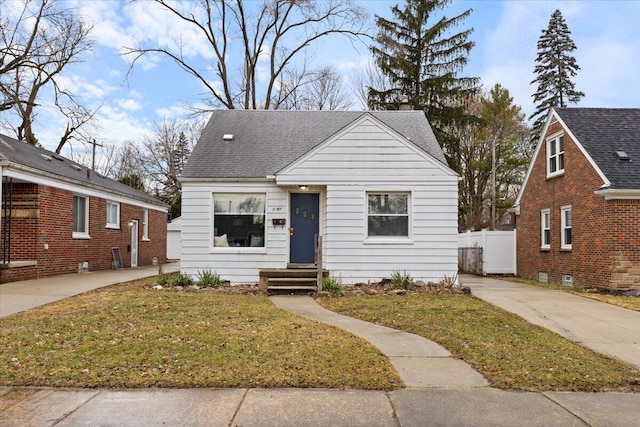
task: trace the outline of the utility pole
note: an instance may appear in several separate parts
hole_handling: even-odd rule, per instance
[[[96,142],[95,138],[89,143],[92,144],[92,170],[95,171],[95,158],[96,146],[103,147],[103,145]]]
[[[490,229],[491,231],[495,230],[496,214],[496,158],[496,142],[497,136],[493,138],[491,146],[491,157],[492,161],[491,170],[491,210]]]

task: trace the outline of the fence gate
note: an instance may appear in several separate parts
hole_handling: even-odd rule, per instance
[[[465,273],[481,275],[483,274],[483,247],[465,247],[463,248],[458,248],[458,268],[460,272]]]

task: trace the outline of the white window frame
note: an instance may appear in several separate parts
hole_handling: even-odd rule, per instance
[[[89,228],[89,207],[90,201],[89,196],[78,194],[73,194],[72,205],[72,238],[77,239],[90,239]],[[83,230],[75,230],[76,226],[76,220],[75,216],[76,208],[76,199],[84,199],[84,219]]]
[[[142,224],[142,240],[145,241],[149,241],[149,209],[145,208],[143,209]]]
[[[267,225],[266,223],[268,207],[268,193],[257,191],[253,192],[233,191],[222,191],[212,193],[211,203],[211,215],[210,252],[253,253],[266,253],[267,243]],[[262,196],[264,201],[263,222],[263,234],[262,246],[235,246],[231,245],[227,247],[225,246],[216,246],[215,241],[216,234],[217,229],[215,221],[215,203],[216,195],[220,196],[231,195],[255,195]]]
[[[400,244],[412,243],[412,225],[413,221],[412,208],[412,192],[410,191],[369,190],[365,192],[364,202],[365,204],[364,214],[365,213],[364,221],[365,227],[365,243],[370,243],[377,244],[381,243]],[[407,195],[407,214],[389,214],[388,216],[407,216],[407,235],[398,236],[390,235],[375,235],[373,236],[369,234],[369,217],[373,215],[369,211],[369,195]],[[372,216],[383,216],[378,214]]]
[[[568,206],[563,206],[560,208],[561,216],[561,250],[571,250],[572,248],[572,208],[569,204]],[[571,235],[568,243],[566,234],[568,229]],[[567,221],[567,212],[569,215],[569,221]]]
[[[547,138],[546,143],[546,166],[547,178],[563,175],[564,174],[565,160],[565,145],[564,134],[560,133]],[[552,171],[552,164],[556,168]],[[562,151],[560,147],[562,141]],[[552,150],[556,152],[552,154]]]
[[[120,229],[120,203],[108,200],[106,202],[106,228],[115,229]],[[115,207],[115,217],[116,215],[115,222],[110,220],[110,211],[111,213],[110,207]]]
[[[541,250],[549,250],[551,247],[551,213],[550,209],[542,209],[541,212],[541,221],[540,225],[541,235]],[[546,235],[548,231],[548,240],[547,242]]]

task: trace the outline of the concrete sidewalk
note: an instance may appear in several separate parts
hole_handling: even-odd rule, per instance
[[[569,339],[593,350],[633,365],[640,370],[640,312],[622,308],[562,291],[479,276],[462,275],[458,277],[462,284],[471,288],[472,295],[520,316],[529,322],[549,329]]]
[[[40,306],[65,298],[105,286],[153,276],[158,274],[158,266],[145,266],[115,270],[107,270],[83,273],[66,274],[38,279],[0,284],[0,317],[6,316]],[[180,262],[171,262],[163,265],[163,272],[168,273],[180,271]]]
[[[488,388],[409,388],[391,392],[359,390],[311,389],[160,389],[114,390],[30,388],[0,388],[0,423],[3,427],[46,426],[66,427],[71,426],[210,426],[277,427],[374,426],[393,427],[416,426],[538,426],[542,427],[563,426],[596,426],[637,427],[640,415],[640,395],[623,393],[511,392]]]

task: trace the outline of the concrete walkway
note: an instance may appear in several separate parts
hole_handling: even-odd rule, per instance
[[[278,307],[310,319],[342,328],[369,341],[387,356],[407,387],[418,388],[485,387],[489,385],[485,378],[461,360],[452,358],[450,352],[438,344],[417,335],[363,321],[329,311],[320,306],[313,298],[306,296],[271,296],[271,300]]]
[[[479,276],[462,275],[458,278],[462,284],[471,288],[473,295],[490,303],[520,316],[529,322],[549,329],[569,339],[593,350],[610,356],[640,368],[640,312],[622,308],[561,291]]]
[[[38,279],[0,284],[0,317],[6,316],[50,303],[55,301],[102,287],[152,276],[158,274],[158,266],[145,266],[115,270],[109,270],[61,275]],[[180,262],[163,264],[163,272],[168,273],[180,271]]]
[[[289,311],[346,329],[370,341],[387,355],[409,387],[395,392],[356,390],[298,389],[153,389],[127,390],[0,387],[0,423],[3,427],[20,426],[255,426],[387,426],[391,427],[416,426],[637,426],[640,418],[640,394],[622,393],[515,392],[498,390],[485,386],[485,380],[464,363],[451,359],[445,349],[421,337],[356,320],[324,310],[308,297],[271,297],[275,304]],[[524,292],[543,291],[535,296],[505,298],[512,284],[491,279],[462,276],[461,280],[479,297],[490,298],[486,293],[500,295],[505,306],[511,298],[524,306],[531,300],[530,311],[554,323],[564,324],[562,319],[571,316],[561,309],[566,302],[560,303],[550,312],[543,308],[564,297],[543,288],[520,289]],[[59,280],[61,290],[42,289],[49,299],[45,303],[94,288],[137,278],[126,278],[114,271],[105,273],[108,283],[98,286],[96,281],[66,288],[72,276],[87,278],[98,274],[71,275],[65,280]],[[0,299],[10,295],[16,305],[6,304],[8,310],[18,311],[18,305],[30,306],[17,296],[30,296],[26,291],[6,291],[0,285]],[[599,305],[590,306],[593,318],[609,312]],[[40,304],[39,294],[34,294],[32,307]],[[581,328],[574,325],[576,330],[561,326],[576,335]],[[585,327],[599,323],[592,319]],[[607,316],[603,322],[615,322]],[[158,273],[147,271],[147,276]],[[44,286],[39,282],[33,286]]]

